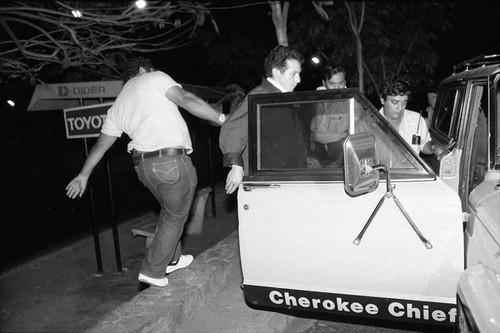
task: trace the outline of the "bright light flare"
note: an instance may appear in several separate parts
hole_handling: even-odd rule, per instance
[[[143,9],[146,5],[146,1],[142,0],[137,0],[135,3],[135,5],[138,7],[136,8]]]
[[[316,64],[316,65],[320,63],[320,61],[319,57],[315,56],[311,57],[311,59],[312,63]]]
[[[72,14],[75,18],[79,18],[82,17],[82,13],[78,10],[72,10],[71,14],[72,12]]]
[[[15,105],[15,102],[14,101],[9,99],[8,101],[7,99],[7,104],[8,104],[12,107],[16,106]]]

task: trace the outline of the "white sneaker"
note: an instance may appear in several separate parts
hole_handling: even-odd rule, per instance
[[[160,287],[163,287],[167,285],[168,283],[168,278],[166,277],[159,279],[151,278],[146,276],[141,273],[140,273],[138,277],[138,280],[144,283]]]
[[[181,255],[176,264],[172,264],[167,266],[166,270],[166,274],[172,273],[173,272],[179,269],[184,268],[190,265],[194,259],[195,258],[191,255]]]

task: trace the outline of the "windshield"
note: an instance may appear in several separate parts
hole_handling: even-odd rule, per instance
[[[393,129],[371,104],[355,89],[340,89],[335,91],[295,92],[297,93],[254,95],[249,98],[250,148],[251,176],[262,176],[295,180],[342,180],[343,170],[343,142],[349,134],[361,132],[371,132],[376,140],[376,164],[384,164],[390,169],[392,178],[414,178],[431,177],[432,172]]]

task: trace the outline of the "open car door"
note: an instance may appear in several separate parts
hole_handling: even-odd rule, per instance
[[[456,285],[464,266],[462,218],[459,197],[450,187],[443,183],[357,89],[334,90],[255,95],[249,95],[249,153],[250,169],[238,191],[239,237],[245,299],[251,305],[283,311],[287,310],[345,315],[452,326],[457,324]],[[332,155],[317,150],[319,137],[332,139],[331,147],[323,142],[326,151],[338,149]],[[315,132],[320,126],[330,132],[319,135]]]

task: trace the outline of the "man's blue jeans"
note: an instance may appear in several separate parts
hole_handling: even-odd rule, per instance
[[[160,204],[161,209],[156,233],[143,261],[140,273],[152,278],[163,278],[166,272],[166,268],[169,263],[178,259],[182,252],[180,239],[189,214],[197,183],[197,174],[189,156],[185,155],[173,156],[151,157],[133,163],[139,179],[152,193]]]

